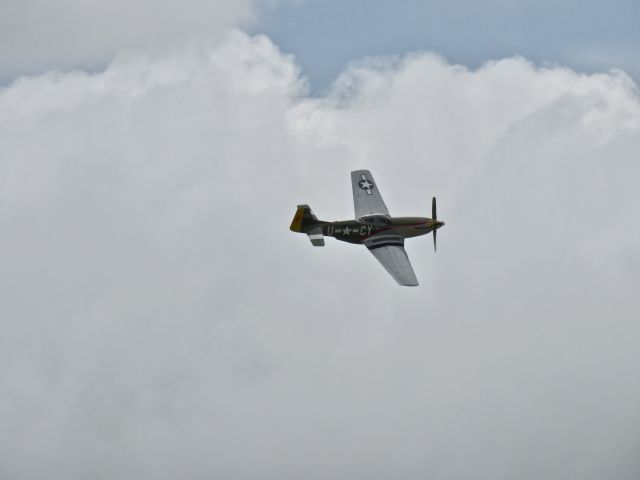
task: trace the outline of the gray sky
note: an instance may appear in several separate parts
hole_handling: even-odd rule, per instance
[[[118,53],[102,72],[60,70],[20,77],[0,90],[0,247],[3,269],[0,294],[0,477],[11,479],[157,478],[318,479],[638,479],[640,440],[640,333],[636,292],[640,277],[639,189],[640,105],[637,86],[623,72],[580,74],[565,66],[540,68],[522,58],[507,58],[470,71],[430,52],[352,62],[327,92],[310,95],[303,68],[284,46],[242,30],[253,14],[240,2],[237,16],[211,25],[211,35],[165,42],[162,34],[147,47],[132,48],[123,30],[106,39]],[[287,230],[297,204],[308,203],[322,220],[352,217],[349,170],[369,167],[393,215],[429,215],[431,195],[438,195],[439,215],[445,222],[436,255],[427,236],[406,242],[421,287],[401,289],[365,249],[329,240],[325,248],[313,248],[305,237]],[[216,11],[228,3],[182,2],[190,16]],[[99,45],[88,53],[104,55]]]

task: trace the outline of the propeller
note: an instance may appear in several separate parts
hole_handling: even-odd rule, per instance
[[[432,220],[437,221],[436,197],[432,197]],[[437,228],[438,227],[434,228],[432,234],[433,232],[434,251],[437,251]]]

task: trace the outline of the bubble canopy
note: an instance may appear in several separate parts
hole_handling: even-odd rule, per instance
[[[379,226],[390,225],[392,222],[390,216],[386,215],[376,214],[371,214],[373,215],[368,215],[357,218],[357,222],[362,224],[369,225],[374,225]]]

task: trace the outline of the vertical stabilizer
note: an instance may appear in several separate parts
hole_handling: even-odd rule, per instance
[[[318,220],[308,205],[298,205],[297,210],[291,223],[290,230],[301,233],[307,233],[313,226],[325,223]]]
[[[327,223],[317,219],[308,205],[299,205],[292,221],[290,228],[293,232],[305,233],[308,235],[311,242],[314,246],[324,246],[324,237],[322,228],[322,224]]]

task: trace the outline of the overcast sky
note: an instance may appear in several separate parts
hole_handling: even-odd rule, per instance
[[[640,227],[636,220],[639,202],[640,99],[629,62],[592,64],[587,75],[571,56],[540,56],[530,47],[544,38],[535,21],[502,53],[487,49],[465,58],[455,48],[482,35],[459,26],[481,20],[507,25],[514,14],[493,18],[492,11],[514,11],[519,2],[488,2],[482,13],[464,8],[436,23],[458,35],[433,34],[442,42],[368,43],[381,23],[368,25],[346,7],[326,1],[317,24],[295,32],[282,26],[318,5],[202,1],[128,2],[125,18],[115,2],[36,1],[0,3],[0,45],[12,54],[0,56],[0,256],[0,477],[10,479],[138,479],[142,478],[333,479],[637,479],[640,473],[640,362],[637,287],[640,281]],[[353,217],[349,171],[370,168],[392,215],[430,215],[430,196],[437,195],[442,228],[436,255],[427,236],[408,241],[406,247],[421,286],[400,288],[364,248],[329,240],[323,249],[287,229],[298,203],[308,203],[322,220]],[[415,24],[416,7],[389,4],[381,7],[399,39],[409,35],[402,23]],[[340,28],[320,35],[323,17],[354,26],[355,40],[339,50]],[[598,23],[596,10],[566,7],[576,26]],[[613,36],[592,38],[594,49],[609,50]],[[630,2],[618,16],[621,21],[638,13]]]

